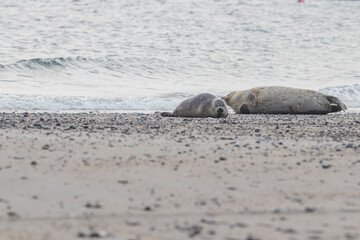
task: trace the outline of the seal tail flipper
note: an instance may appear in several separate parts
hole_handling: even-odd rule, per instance
[[[163,117],[173,117],[173,114],[170,112],[162,112],[161,115]]]
[[[346,106],[339,98],[332,96],[327,95],[327,98],[330,102],[330,104],[332,108],[332,112],[338,112],[343,110],[343,111],[347,110],[347,107]]]
[[[258,105],[258,101],[256,95],[252,93],[251,92],[248,96],[248,100],[251,104],[252,106],[256,107]]]

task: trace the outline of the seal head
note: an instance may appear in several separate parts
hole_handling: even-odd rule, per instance
[[[228,113],[226,104],[223,100],[219,99],[215,99],[213,102],[214,112],[218,113],[217,114],[217,117],[227,117]]]
[[[227,107],[224,101],[209,93],[202,93],[192,97],[184,100],[176,107],[172,113],[166,112],[161,113],[161,116],[168,117],[195,117],[199,118],[210,117],[214,118],[225,117],[228,115]]]

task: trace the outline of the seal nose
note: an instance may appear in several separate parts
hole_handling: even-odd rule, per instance
[[[224,110],[221,108],[220,107],[217,111],[218,113],[222,113]]]

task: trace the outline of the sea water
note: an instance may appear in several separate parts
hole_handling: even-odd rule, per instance
[[[350,107],[360,107],[360,1],[310,0],[300,3],[296,0],[50,0],[1,0],[0,5],[0,109],[18,110],[168,110],[173,108],[183,99],[198,93],[207,92],[222,96],[232,91],[261,86],[277,85],[318,90],[341,98]]]

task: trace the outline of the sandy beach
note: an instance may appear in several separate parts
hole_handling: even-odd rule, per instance
[[[271,239],[325,239],[360,239],[360,113],[319,115],[232,115],[226,119],[162,118],[159,114],[119,113],[0,113],[0,240],[81,239],[93,238],[137,240],[188,239],[260,240]]]

